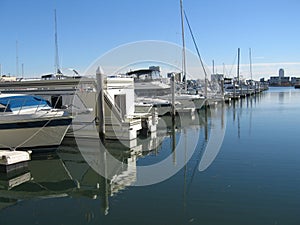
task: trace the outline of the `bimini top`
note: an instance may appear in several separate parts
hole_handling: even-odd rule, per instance
[[[37,96],[25,95],[20,94],[20,95],[1,94],[0,97],[0,112],[12,112],[21,110],[26,109],[31,109],[52,108],[49,102],[44,99]]]

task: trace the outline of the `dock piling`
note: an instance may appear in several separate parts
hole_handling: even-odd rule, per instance
[[[104,107],[104,75],[102,70],[99,66],[96,71],[97,92],[97,116],[99,131],[99,137],[102,142],[105,140],[105,126]]]
[[[171,93],[172,95],[171,102],[172,100],[171,105],[172,105],[171,109],[172,121],[176,120],[175,119],[175,113],[176,115],[175,108],[175,79],[174,75],[172,75],[171,80]]]

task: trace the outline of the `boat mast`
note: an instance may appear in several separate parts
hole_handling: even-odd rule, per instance
[[[196,41],[191,28],[189,21],[185,13],[184,13],[187,24],[191,35],[193,40],[194,45],[196,49],[198,56],[199,59],[205,76],[205,91],[204,95],[206,99],[207,96],[207,74],[202,60],[201,57],[198,47],[196,43]]]
[[[180,0],[181,17],[181,21],[182,37],[182,49],[183,47],[182,52],[182,74],[184,79],[185,77],[185,82],[184,80],[185,85],[184,87],[186,92],[187,90],[187,84],[186,67],[186,59],[185,46],[185,42],[184,25],[184,20],[183,5],[182,0]]]
[[[54,68],[55,66],[54,70],[55,68],[54,74],[55,76],[60,73],[59,60],[58,51],[58,47],[57,32],[57,22],[56,13],[56,9],[54,10],[55,24],[55,63]]]
[[[238,48],[238,60],[237,69],[237,73],[238,85],[240,85],[240,48]]]
[[[251,82],[253,78],[252,77],[252,59],[251,48],[249,48],[249,54],[250,66],[250,70]]]
[[[21,64],[22,68],[21,66],[22,72],[22,78],[24,78],[24,63]]]
[[[18,48],[18,41],[16,41],[16,77],[20,76],[19,75],[19,63]]]

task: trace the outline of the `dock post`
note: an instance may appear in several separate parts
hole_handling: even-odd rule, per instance
[[[176,120],[175,119],[175,112],[176,114],[175,109],[175,78],[173,74],[171,77],[171,111],[172,121]]]
[[[206,106],[205,110],[204,121],[204,135],[205,141],[208,141],[208,110]]]
[[[100,140],[103,142],[104,142],[105,138],[105,126],[104,107],[104,81],[103,77],[104,75],[100,67],[98,67],[96,73],[97,91],[97,112],[98,126],[99,130],[98,131]]]
[[[221,82],[221,94],[223,98],[225,96],[224,85],[224,79],[222,79]]]
[[[235,101],[236,98],[236,90],[235,83],[236,85],[235,80],[233,80],[233,87],[234,95],[233,93],[234,99]]]
[[[176,164],[176,140],[175,123],[176,110],[175,107],[175,77],[174,73],[171,77],[171,114],[172,120],[171,127],[172,145],[173,163],[175,166]]]
[[[176,132],[175,127],[176,129],[175,119],[172,119],[171,130],[172,146],[172,151],[173,161],[173,165],[176,165]]]

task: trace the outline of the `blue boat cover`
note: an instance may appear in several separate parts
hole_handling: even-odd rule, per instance
[[[1,97],[0,100],[0,104],[3,106],[5,106],[5,108],[3,107],[0,108],[1,111],[11,112],[19,110],[22,108],[23,109],[35,108],[46,107],[51,107],[50,103],[44,99],[41,98],[36,96],[24,95],[25,96],[22,95],[18,96],[13,96]]]

